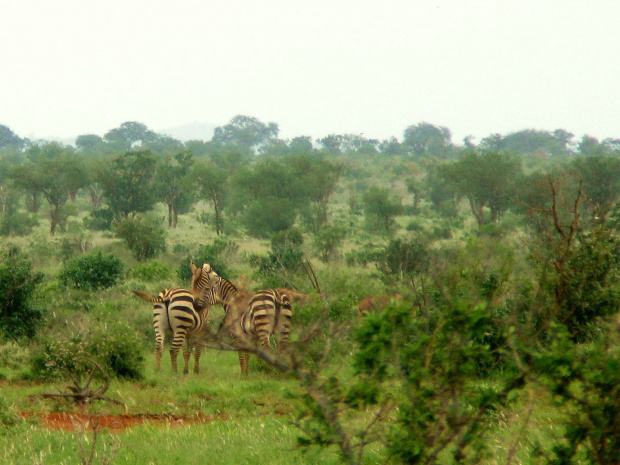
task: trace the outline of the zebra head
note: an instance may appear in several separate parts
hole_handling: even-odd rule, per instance
[[[205,262],[202,266],[196,267],[191,260],[190,267],[192,272],[191,285],[191,290],[194,297],[200,306],[205,305],[215,305],[219,299],[219,288],[221,278],[219,276],[212,268],[210,264]]]

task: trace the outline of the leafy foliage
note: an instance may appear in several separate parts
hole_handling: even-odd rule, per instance
[[[620,409],[620,360],[617,348],[617,338],[620,334],[620,322],[616,321],[609,332],[604,333],[596,339],[595,343],[581,347],[573,343],[569,333],[560,326],[555,326],[556,336],[550,347],[534,355],[533,365],[542,382],[553,394],[555,400],[568,415],[564,431],[565,441],[559,441],[553,448],[549,463],[556,464],[568,464],[579,463],[579,452],[585,450],[586,463],[610,465],[615,464],[620,456],[620,418],[617,413]]]
[[[216,269],[221,276],[229,278],[233,276],[227,264],[231,259],[239,250],[239,245],[231,239],[218,237],[211,243],[204,244],[193,256],[188,256],[184,262],[180,264],[177,270],[177,276],[183,282],[189,282],[192,276],[189,264],[191,260],[198,266],[206,262],[212,265],[213,268]]]
[[[156,164],[156,158],[148,149],[127,152],[112,159],[110,163],[99,168],[97,175],[97,181],[101,183],[104,193],[104,197],[109,207],[114,213],[116,217],[126,218],[137,213],[143,213],[151,210],[158,200],[154,187]]]
[[[129,271],[128,276],[132,278],[148,282],[170,278],[172,275],[172,270],[167,264],[154,261],[144,263],[134,267]]]
[[[403,213],[403,207],[399,200],[395,199],[389,189],[375,186],[371,186],[363,195],[364,213],[365,211],[367,225],[371,231],[389,234],[393,232],[395,224],[395,217]]]
[[[73,376],[79,379],[89,374],[92,367],[88,360],[91,358],[99,363],[109,375],[122,379],[138,380],[143,378],[143,367],[142,344],[136,333],[120,323],[98,327],[86,334],[79,334],[68,337],[64,336],[45,338],[31,359],[32,372],[35,377],[49,380],[60,379],[68,379]]]
[[[109,208],[93,210],[89,215],[83,219],[84,224],[86,228],[96,231],[108,231],[112,229],[112,227],[114,216],[114,212]]]
[[[31,307],[31,302],[35,291],[44,278],[42,273],[33,271],[31,265],[15,247],[0,251],[0,331],[8,338],[33,337],[42,318],[42,311]]]
[[[121,260],[117,257],[113,255],[105,255],[100,251],[73,258],[67,261],[60,273],[59,278],[62,283],[69,286],[80,289],[93,290],[105,289],[114,286],[123,273],[123,266]]]
[[[125,218],[115,223],[115,231],[118,236],[124,240],[127,246],[137,260],[142,261],[148,260],[155,257],[166,249],[166,234],[164,229],[159,222],[152,218],[144,215],[140,215],[133,218]]]
[[[424,244],[420,241],[415,239],[411,240],[396,239],[390,241],[382,253],[378,261],[377,267],[384,275],[398,279],[411,278],[416,274],[425,271],[428,266],[429,258],[428,252]]]
[[[280,232],[273,235],[271,239],[271,250],[266,257],[254,255],[250,259],[251,264],[257,268],[257,274],[264,279],[263,284],[267,287],[292,286],[292,278],[303,269],[303,259],[304,255],[301,247],[303,243],[303,237],[301,233],[298,229],[292,228],[292,229]]]

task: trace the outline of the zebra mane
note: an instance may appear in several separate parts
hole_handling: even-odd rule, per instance
[[[224,303],[239,292],[238,288],[232,283],[225,278],[218,275],[208,262],[203,263],[202,267],[196,267],[192,261],[190,261],[190,267],[192,271],[191,289],[193,294],[197,300],[211,304],[215,304],[210,297],[219,299]]]

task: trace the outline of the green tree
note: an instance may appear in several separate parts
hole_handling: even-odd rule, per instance
[[[485,149],[493,151],[503,151],[511,153],[531,155],[529,154],[543,153],[553,156],[564,156],[570,154],[570,145],[572,140],[573,134],[563,130],[559,129],[551,133],[547,131],[543,131],[531,129],[527,129],[503,136],[495,135],[485,139],[481,142],[481,149]]]
[[[431,163],[426,166],[427,175],[426,182],[429,198],[435,210],[448,216],[453,217],[458,214],[458,205],[460,198],[455,186],[449,177],[444,176],[445,167],[436,163]]]
[[[226,125],[215,128],[212,142],[217,146],[223,146],[239,150],[243,153],[250,154],[254,154],[261,153],[266,145],[272,140],[278,137],[279,130],[278,125],[274,123],[265,124],[256,118],[243,115],[237,115]]]
[[[309,154],[314,152],[315,150],[310,136],[299,136],[294,138],[288,143],[289,153],[294,154]]]
[[[338,256],[338,248],[342,246],[343,242],[347,235],[347,231],[343,226],[336,224],[324,224],[315,236],[313,244],[315,249],[319,254],[319,258],[326,263]]]
[[[416,274],[420,274],[427,270],[429,262],[429,254],[426,248],[422,242],[418,240],[409,240],[397,239],[391,241],[383,251],[377,261],[377,267],[385,276],[395,278],[401,280],[412,280]]]
[[[331,134],[327,136],[318,140],[324,152],[330,155],[339,155],[343,153],[341,145],[343,141],[343,136],[334,134]]]
[[[112,147],[115,152],[126,152],[144,145],[153,140],[157,137],[156,133],[148,129],[147,126],[142,123],[136,122],[124,122],[117,128],[109,130],[104,136],[104,141]]]
[[[228,197],[228,180],[229,176],[227,171],[219,167],[213,163],[205,162],[199,162],[193,166],[190,175],[192,186],[196,186],[197,194],[199,198],[211,203],[214,210],[214,227],[218,236],[223,233],[225,220],[224,211]]]
[[[371,230],[380,231],[384,233],[391,234],[396,226],[395,217],[403,213],[403,207],[400,201],[393,197],[389,189],[376,186],[372,186],[362,194],[363,206],[367,224]]]
[[[329,201],[334,192],[343,172],[342,166],[330,162],[321,157],[308,155],[291,155],[283,159],[283,163],[290,168],[298,191],[296,197],[310,202],[310,208],[303,208],[301,212],[311,227],[312,232],[316,232],[328,222],[328,211]]]
[[[197,157],[203,157],[209,155],[211,152],[211,143],[203,140],[191,140],[185,142],[185,148],[189,150]]]
[[[379,145],[378,149],[381,154],[388,155],[404,155],[404,150],[402,145],[395,136],[390,138],[390,139],[382,141]]]
[[[158,200],[155,185],[156,159],[149,149],[144,150],[132,151],[114,157],[109,164],[101,165],[97,173],[96,179],[102,185],[106,202],[117,218],[126,218],[137,213],[142,213],[151,210]]]
[[[168,225],[171,229],[177,227],[179,213],[186,213],[194,200],[194,193],[190,181],[190,172],[191,168],[194,163],[193,155],[191,152],[184,150],[166,158],[158,163],[155,173],[155,188],[159,197],[167,207],[168,211]]]
[[[105,134],[103,140],[110,146],[114,152],[125,152],[137,149],[137,148],[150,149],[155,152],[162,153],[167,153],[177,151],[182,148],[182,143],[168,136],[162,136],[151,130],[147,126],[142,123],[136,122],[125,122],[120,125],[120,127],[112,129]]]
[[[541,330],[547,330],[552,323],[556,322],[565,326],[573,341],[578,342],[588,341],[596,331],[595,325],[600,321],[616,313],[620,302],[620,293],[615,285],[620,277],[618,266],[620,262],[620,237],[613,221],[610,225],[595,223],[590,227],[582,222],[581,206],[585,200],[582,182],[564,174],[555,176],[549,174],[531,178],[536,184],[529,189],[534,193],[522,200],[527,204],[529,214],[537,220],[537,238],[540,244],[532,256],[540,271],[540,284],[545,293],[546,300],[551,303],[547,306],[542,305],[542,319],[546,326]]]
[[[15,180],[16,184],[27,191],[39,193],[46,199],[50,208],[50,235],[53,236],[63,216],[63,210],[68,200],[81,188],[85,186],[86,180],[86,172],[81,159],[73,153],[65,152],[49,156],[44,146],[36,156],[37,161],[29,164],[29,166],[21,165],[14,167],[11,177]],[[52,152],[56,152],[56,145],[51,145]]]
[[[588,135],[584,135],[578,145],[578,149],[579,153],[586,156],[603,155],[607,154],[608,150],[605,144],[600,143],[598,139],[594,137]]]
[[[37,225],[37,220],[34,215],[24,212],[20,208],[21,194],[20,189],[16,188],[7,178],[7,182],[0,183],[0,235],[5,236],[15,235],[26,236],[32,232],[33,227]]]
[[[21,153],[27,145],[28,141],[27,139],[23,139],[18,136],[8,127],[4,125],[0,125],[0,153]]]
[[[78,151],[80,153],[91,156],[97,156],[107,154],[112,154],[114,151],[113,147],[104,141],[102,137],[92,134],[85,134],[77,137],[75,144]]]
[[[611,210],[617,204],[620,197],[620,157],[613,155],[592,155],[585,157],[583,156],[576,159],[573,163],[573,167],[577,170],[578,176],[583,182],[583,187],[586,198],[585,204],[590,211],[591,215],[598,221],[604,222],[608,214]]]
[[[471,151],[464,153],[458,161],[440,166],[439,170],[444,179],[453,185],[456,192],[464,196],[468,199],[472,212],[480,227],[487,223],[483,210],[488,207],[490,211],[489,222],[495,222],[514,202],[516,192],[515,190],[518,178],[522,172],[520,159],[510,154],[484,150],[485,151]]]
[[[403,148],[415,155],[421,157],[426,157],[447,158],[451,156],[453,149],[451,139],[451,133],[449,129],[445,127],[438,127],[426,122],[423,122],[416,125],[411,125],[405,129],[402,144]]]
[[[230,185],[234,186],[231,198],[231,211],[240,214],[240,220],[245,226],[249,234],[255,237],[268,237],[275,232],[290,229],[295,222],[298,212],[309,203],[301,187],[305,180],[296,177],[289,166],[285,164],[279,159],[263,159],[258,161],[250,167],[242,167],[231,177]]]

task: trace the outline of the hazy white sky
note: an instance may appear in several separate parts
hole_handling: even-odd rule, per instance
[[[222,126],[239,113],[278,124],[283,138],[305,135],[318,138],[331,134],[363,133],[366,138],[401,138],[405,127],[424,121],[451,129],[456,144],[469,134],[478,140],[494,132],[505,134],[527,128],[550,130],[559,128],[600,138],[620,137],[620,2],[616,0],[327,0],[97,0],[10,0],[3,5],[0,33],[0,122],[22,137],[70,137],[89,133],[101,135],[127,121],[139,121],[155,131],[198,121]]]

